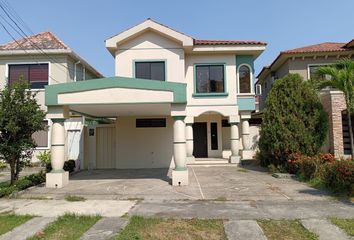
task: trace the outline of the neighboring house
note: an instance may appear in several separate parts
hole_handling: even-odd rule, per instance
[[[84,80],[103,77],[97,71],[54,35],[50,32],[44,32],[29,37],[12,42],[0,45],[0,88],[2,89],[6,84],[15,82],[20,79],[29,80],[32,91],[37,91],[37,100],[43,110],[47,112],[47,108],[44,103],[44,92],[45,86]],[[66,133],[67,145],[66,143],[67,158],[76,160],[81,158],[79,149],[82,127],[83,127],[82,116],[72,117],[66,121]],[[36,161],[36,156],[40,151],[49,150],[51,146],[50,136],[49,131],[52,124],[51,120],[47,118],[42,121],[48,126],[48,130],[35,133],[33,137],[38,146],[34,154],[33,160]]]
[[[264,111],[266,98],[272,86],[276,79],[281,78],[290,73],[298,73],[306,80],[315,78],[318,67],[333,64],[341,58],[354,58],[354,40],[347,43],[338,43],[328,42],[294,49],[281,52],[271,65],[263,68],[257,77],[258,79],[256,85],[261,88],[262,93],[260,97],[259,104],[260,112]],[[333,89],[321,90],[321,99],[325,109],[329,115],[329,124],[330,126],[327,145],[322,150],[332,153],[339,157],[351,154],[351,149],[348,124],[346,114],[346,106],[343,93]]]
[[[88,124],[85,138],[84,159],[83,167],[87,169],[104,168],[128,169],[133,168],[172,168],[172,185],[188,185],[188,171],[186,164],[206,160],[217,160],[225,158],[232,163],[239,163],[240,159],[248,159],[253,157],[251,130],[248,122],[255,107],[255,101],[253,85],[254,73],[254,61],[265,49],[265,43],[257,41],[198,40],[149,19],[148,20],[106,40],[106,47],[114,58],[116,77],[106,78],[89,81],[47,86],[46,91],[46,103],[50,118],[54,119],[53,135],[57,145],[51,149],[55,172],[60,172],[64,157],[61,145],[65,143],[63,136],[64,127],[62,122],[71,110],[85,115],[112,120],[112,124]],[[67,173],[52,173],[47,176],[47,187],[59,187],[67,184]]]

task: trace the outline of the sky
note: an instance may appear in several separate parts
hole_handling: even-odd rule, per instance
[[[266,49],[255,62],[256,74],[258,74],[262,67],[270,64],[281,51],[285,50],[323,42],[347,42],[354,38],[354,0],[220,0],[216,1],[204,0],[144,0],[102,0],[98,1],[88,0],[63,0],[59,1],[47,0],[7,0],[33,32],[51,31],[76,52],[106,77],[114,75],[114,59],[105,48],[104,40],[133,26],[142,22],[147,18],[151,18],[161,23],[197,39],[224,40],[256,40],[268,42]],[[5,43],[12,40],[6,32],[0,27],[0,43]],[[20,38],[19,34],[14,36]]]

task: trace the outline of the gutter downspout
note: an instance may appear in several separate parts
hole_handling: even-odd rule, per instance
[[[81,61],[77,61],[79,62],[74,63],[74,80],[76,83],[77,79],[77,65],[81,63]]]

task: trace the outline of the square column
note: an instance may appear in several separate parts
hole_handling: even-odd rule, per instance
[[[51,130],[51,159],[52,171],[46,174],[46,188],[61,188],[68,184],[69,180],[69,173],[63,170],[64,163],[65,157],[65,131],[64,124],[65,118],[54,118],[50,120],[52,120],[53,124]]]
[[[186,146],[186,128],[184,120],[185,116],[174,116],[173,133],[173,152],[174,156],[175,168],[172,172],[172,185],[175,186],[179,186],[188,185],[188,170],[186,166],[187,155]]]

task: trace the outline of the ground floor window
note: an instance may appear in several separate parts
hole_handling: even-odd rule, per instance
[[[40,131],[35,132],[32,136],[33,139],[37,146],[37,148],[48,148],[49,146],[48,142],[49,140],[49,133],[48,120],[44,120],[43,123],[43,124],[45,127],[45,129]]]
[[[136,119],[136,128],[153,128],[162,127],[166,127],[166,119],[164,118],[153,118],[149,119]]]
[[[211,122],[211,127],[210,131],[211,135],[211,149],[214,150],[218,150],[218,140],[217,123],[215,122]]]
[[[352,154],[351,146],[350,133],[349,123],[348,119],[348,115],[346,110],[342,111],[342,126],[343,144],[343,148],[344,154],[348,155]],[[352,115],[351,117],[352,126],[352,130],[353,130],[354,118]]]

